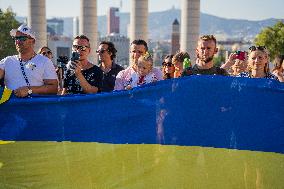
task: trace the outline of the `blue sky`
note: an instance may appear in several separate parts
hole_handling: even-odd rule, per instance
[[[201,12],[221,17],[227,18],[231,18],[253,20],[260,20],[270,18],[280,18],[284,19],[284,13],[283,9],[284,5],[284,0],[217,0],[201,0]],[[79,16],[80,12],[79,10],[80,4],[80,0],[46,0],[47,8],[47,18],[56,17],[62,17]],[[122,1],[122,5],[121,12],[129,12],[130,8],[130,0],[97,0],[98,6],[98,15],[105,15],[108,7],[113,6],[120,7]],[[0,0],[0,8],[5,9],[10,6],[11,6],[14,12],[19,16],[27,16],[27,12],[28,0]],[[180,8],[181,0],[149,0],[149,12],[166,10],[174,6]]]

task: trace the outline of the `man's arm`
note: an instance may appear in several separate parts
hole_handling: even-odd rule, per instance
[[[47,80],[42,80],[44,81],[44,85],[42,86],[31,86],[30,89],[31,89],[33,94],[57,94],[58,87],[58,83],[57,79],[45,79]],[[28,96],[28,93],[29,87],[25,86],[23,87],[21,87],[15,90],[14,89],[14,94],[18,97],[24,97]]]
[[[76,76],[80,83],[80,85],[82,88],[84,93],[91,94],[93,93],[97,93],[99,89],[98,88],[98,87],[92,85],[87,81],[82,72],[82,67],[80,63],[81,62],[75,62],[74,67],[75,76]]]
[[[4,78],[4,70],[0,68],[0,79]]]
[[[4,81],[4,69],[3,71],[0,67],[0,87],[4,87],[5,86]]]
[[[98,88],[95,86],[90,85],[88,81],[85,78],[81,72],[77,74],[75,74],[79,81],[84,93],[96,93],[98,92]]]
[[[46,80],[42,80],[44,81],[44,85],[42,86],[32,86],[31,88],[34,94],[57,94],[58,88],[58,80],[56,79],[44,79]]]

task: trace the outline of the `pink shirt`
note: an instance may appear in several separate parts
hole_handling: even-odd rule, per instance
[[[114,90],[125,90],[125,87],[131,84],[131,79],[132,77],[135,73],[134,68],[133,70],[132,66],[130,66],[124,70],[120,71],[116,77],[115,85]],[[156,76],[157,80],[158,81],[163,79],[162,71],[161,70],[157,68],[153,68],[151,72]]]

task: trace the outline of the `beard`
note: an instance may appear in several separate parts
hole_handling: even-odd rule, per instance
[[[206,57],[198,55],[197,58],[201,60],[203,62],[207,64],[208,63],[212,61],[214,57],[214,55],[210,56],[211,57]]]

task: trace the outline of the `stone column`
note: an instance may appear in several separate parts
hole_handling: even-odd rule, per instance
[[[97,1],[95,0],[81,0],[81,5],[79,27],[79,34],[81,34],[85,35],[90,39],[91,51],[90,55],[89,56],[89,60],[97,64],[97,56],[95,50],[96,52],[97,44]]]
[[[79,35],[79,19],[77,16],[73,18],[73,37],[77,37],[75,36]]]
[[[36,41],[34,50],[37,52],[42,46],[46,46],[47,44],[47,34],[46,15],[46,1],[44,0],[29,0],[28,3],[28,26],[32,28],[36,35]]]
[[[197,44],[198,36],[199,38],[200,18],[200,0],[182,0],[181,11],[181,37],[180,39],[181,51],[185,51],[189,52],[192,61],[195,61],[195,49]]]
[[[148,0],[131,0],[131,4],[130,21],[130,44],[133,40],[138,39],[142,39],[148,42]]]

